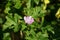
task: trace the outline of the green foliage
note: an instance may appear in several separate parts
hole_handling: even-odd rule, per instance
[[[55,32],[54,32],[54,27],[57,23],[55,19],[54,20],[52,20],[53,19],[53,16],[56,17],[54,16],[55,14],[51,17],[52,19],[49,19],[49,17],[48,17],[49,15],[52,15],[52,13],[50,14],[51,11],[54,9],[55,10],[55,7],[53,5],[49,6],[50,0],[47,0],[45,1],[45,0],[8,0],[6,1],[5,9],[4,9],[4,14],[6,14],[4,18],[6,19],[5,22],[2,21],[2,18],[0,18],[0,24],[3,23],[2,26],[4,27],[2,29],[4,32],[9,29],[9,30],[13,30],[14,33],[16,33],[19,32],[20,36],[24,36],[20,38],[24,39],[24,40],[50,40],[50,38],[49,37],[52,36],[48,33],[51,32],[52,34],[55,34]],[[26,24],[24,20],[24,16],[32,16],[34,18],[34,22],[32,24]],[[11,40],[10,31],[9,31],[9,33],[3,33],[3,40]],[[58,18],[60,20],[59,18],[60,18],[60,12],[59,12],[60,10],[58,10],[58,12],[56,14],[58,14],[59,15],[59,17],[56,15]],[[49,22],[47,21],[49,19],[49,20],[52,20],[52,21],[50,21]],[[47,16],[48,19],[45,19],[45,18]],[[20,31],[22,31],[22,33],[20,33]],[[48,10],[50,11],[48,12]],[[48,4],[48,5],[47,4]],[[60,25],[59,26],[60,26]],[[52,40],[53,40],[53,39]]]
[[[14,4],[15,3],[14,7],[17,9],[19,9],[21,6],[21,1],[19,0],[13,0]]]
[[[39,4],[39,1],[41,0],[35,0],[33,1],[37,4]]]
[[[3,26],[3,30],[6,30],[7,28],[12,29],[10,28],[15,28],[13,29],[15,33],[16,32],[19,30],[18,24],[19,26],[18,20],[22,18],[17,14],[14,14],[14,17],[12,17],[12,14],[8,14],[10,15],[6,16],[7,21],[6,22]],[[12,25],[13,25],[13,26],[12,27]]]
[[[3,40],[11,40],[10,33],[5,33],[4,32],[3,37],[4,35]]]
[[[11,3],[9,2],[8,2],[5,7],[5,8],[4,12],[7,13],[9,13]]]

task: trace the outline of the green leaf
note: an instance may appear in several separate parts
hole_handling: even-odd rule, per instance
[[[15,16],[13,18],[11,14],[9,15],[7,15],[6,18],[7,20],[3,26],[3,31],[8,28],[10,28],[8,29],[15,28],[13,29],[16,33],[17,32],[19,27],[18,26],[18,20],[21,19],[21,18],[22,17],[17,14],[13,15]],[[12,27],[12,25],[13,25],[13,26]]]
[[[27,8],[29,8],[31,7],[31,0],[27,0],[27,4],[26,2]]]
[[[15,25],[13,30],[15,31],[13,32],[18,32],[19,30],[19,29],[18,25]]]
[[[17,24],[18,22],[18,20],[22,19],[22,17],[16,13],[14,15],[14,20]]]
[[[33,1],[37,4],[39,4],[39,1],[41,0],[35,0]]]
[[[27,26],[23,25],[22,24],[22,30],[21,28],[22,32]]]
[[[36,38],[39,40],[48,40],[48,35],[45,31],[45,33],[39,32],[36,34]]]
[[[9,1],[6,5],[4,12],[8,14],[9,12],[10,9],[11,11],[10,7],[11,3]]]
[[[33,25],[30,25],[32,29],[36,26]]]
[[[51,25],[47,25],[46,28],[47,30],[52,32],[54,35],[53,27]]]
[[[8,14],[10,9],[10,7],[8,7],[3,11]]]
[[[45,33],[41,36],[46,37],[48,37],[48,35],[49,34]]]
[[[31,29],[30,32],[33,36],[35,33],[33,29]]]
[[[41,10],[42,9],[38,6],[32,9],[33,13],[32,16],[35,18],[39,16],[37,15],[41,13],[39,13]]]
[[[12,18],[8,16],[6,16],[7,21],[5,23],[3,26],[3,31],[8,28],[12,26],[10,25],[16,25],[16,24]]]
[[[52,28],[51,25],[47,25],[46,28],[49,32],[50,31],[54,28]]]
[[[21,3],[20,0],[16,0],[18,1],[15,1],[15,3],[14,7],[17,9],[19,9],[21,7]]]
[[[3,40],[11,40],[10,33],[3,33]]]
[[[39,31],[36,35],[36,37],[38,37],[42,35],[41,31],[40,33]]]
[[[17,26],[19,25],[18,20],[22,19],[21,15],[20,17],[16,12],[14,15],[14,21],[16,22],[16,26],[15,24],[13,31],[14,29],[14,32],[18,32],[20,27],[21,26]]]
[[[40,17],[44,17],[46,14],[45,15],[46,11],[47,10],[41,10],[39,16]]]

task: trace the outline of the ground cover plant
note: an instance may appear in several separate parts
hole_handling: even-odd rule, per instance
[[[60,0],[0,0],[0,40],[60,40]]]

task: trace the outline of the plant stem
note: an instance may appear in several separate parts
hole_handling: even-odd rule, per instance
[[[42,27],[44,22],[44,17],[42,17],[42,18],[41,26],[39,27]]]

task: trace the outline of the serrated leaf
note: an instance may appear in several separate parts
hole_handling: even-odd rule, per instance
[[[39,16],[37,15],[41,13],[38,13],[42,10],[41,9],[38,5],[38,7],[33,8],[33,12],[32,16],[36,18],[37,17]]]
[[[3,30],[7,29],[8,28],[12,25],[16,25],[16,24],[12,18],[8,16],[6,16],[7,21],[6,22],[3,26]]]
[[[12,29],[14,27],[15,28],[14,31],[15,29],[18,30],[18,27],[15,25],[18,25],[18,21],[21,17],[17,14],[15,14],[13,18],[12,15],[7,15],[6,18],[7,20],[3,26],[3,31],[6,29],[11,27]],[[13,25],[15,26],[12,26]]]
[[[22,19],[22,17],[16,13],[14,15],[14,20],[17,24],[18,22],[18,20]]]
[[[15,1],[15,3],[14,7],[17,9],[19,9],[21,6],[20,0],[16,0],[18,1]]]

